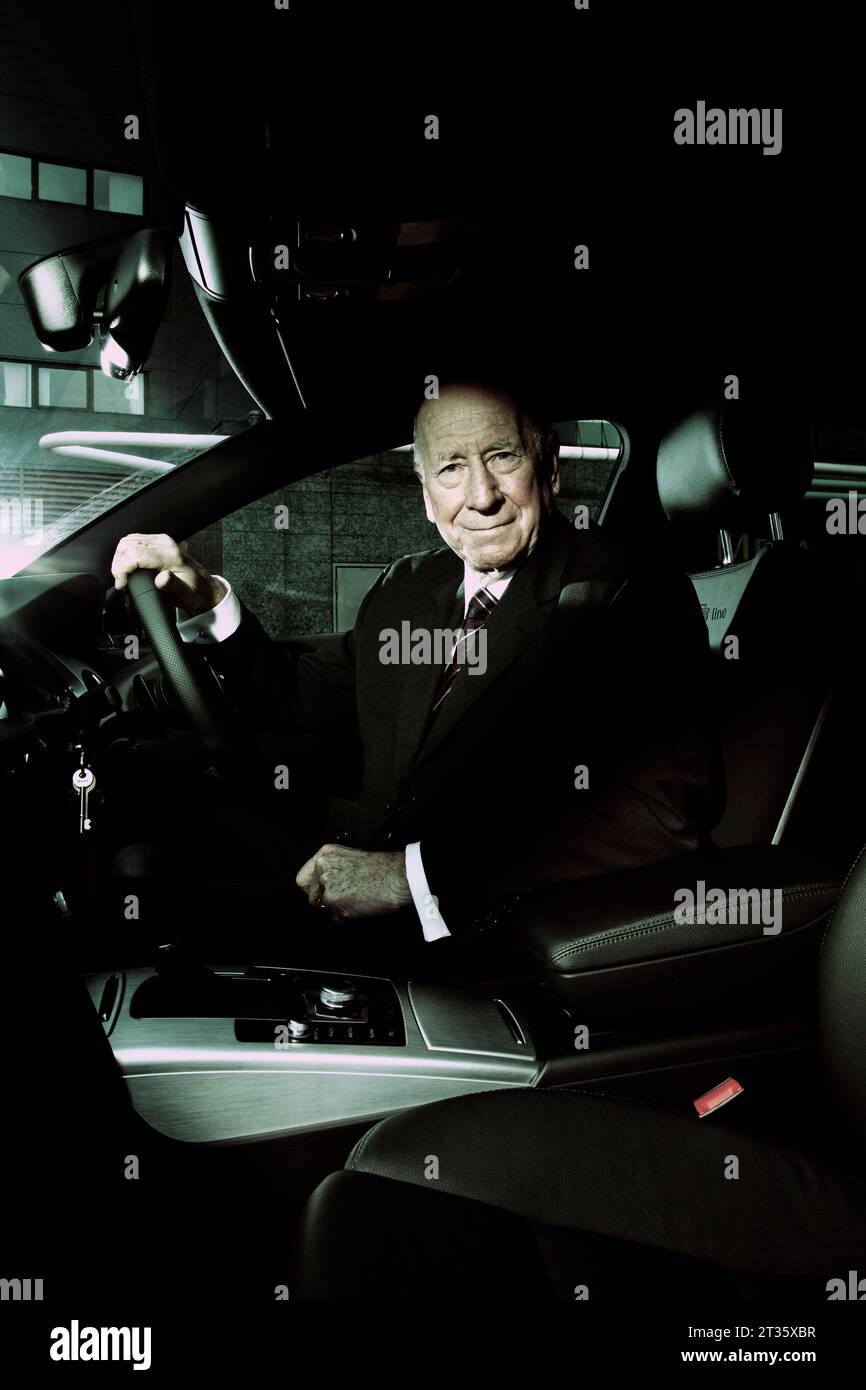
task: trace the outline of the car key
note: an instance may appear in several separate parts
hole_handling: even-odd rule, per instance
[[[88,811],[89,796],[95,785],[96,781],[95,776],[90,768],[81,766],[72,774],[72,781],[74,788],[78,791],[80,803],[79,814],[79,833],[92,830],[92,826]]]

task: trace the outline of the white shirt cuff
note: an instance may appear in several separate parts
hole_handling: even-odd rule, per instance
[[[415,907],[420,919],[425,940],[431,941],[451,935],[438,910],[438,901],[430,892],[423,866],[420,849],[420,842],[415,842],[406,846],[405,852],[406,874]]]
[[[221,575],[212,576],[221,581],[227,592],[214,607],[203,612],[182,618],[182,610],[176,608],[176,619],[177,627],[183,641],[188,643],[199,642],[211,643],[224,641],[234,633],[240,625],[242,617],[240,602],[228,582]]]

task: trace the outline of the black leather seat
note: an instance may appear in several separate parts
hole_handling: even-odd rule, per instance
[[[656,477],[660,502],[673,527],[673,543],[682,551],[705,616],[716,667],[716,689],[723,740],[727,801],[712,837],[718,846],[771,843],[778,829],[813,731],[841,670],[846,646],[838,593],[834,595],[819,563],[794,540],[775,539],[744,561],[695,564],[693,556],[715,552],[719,532],[766,534],[771,519],[800,503],[810,484],[814,467],[807,429],[784,423],[769,408],[762,415],[732,401],[720,408],[696,410],[667,433],[658,450]],[[731,638],[737,639],[737,656],[732,658]]]
[[[805,1154],[694,1116],[595,1094],[517,1088],[448,1100],[391,1116],[372,1128],[354,1148],[343,1171],[329,1176],[309,1198],[297,1233],[292,1288],[297,1297],[349,1299],[575,1298],[583,1287],[592,1299],[827,1297],[827,1283],[866,1262],[866,1161],[862,1144],[850,1156],[850,1171],[837,1171]],[[819,1015],[823,1058],[832,1086],[863,1139],[866,1135],[866,937],[866,855],[861,854],[841,893],[825,937],[819,965]],[[739,1177],[727,1177],[732,1157],[739,1162]]]

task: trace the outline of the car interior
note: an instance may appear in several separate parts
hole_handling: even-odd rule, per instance
[[[158,1298],[187,1307],[217,1290],[237,1307],[266,1299],[452,1301],[826,1302],[829,1282],[866,1262],[866,937],[863,628],[866,556],[866,417],[855,367],[825,360],[806,380],[720,313],[725,296],[743,294],[730,261],[698,303],[684,303],[670,347],[640,328],[688,245],[667,243],[655,291],[632,267],[631,329],[624,332],[604,277],[587,289],[556,269],[552,247],[571,244],[568,219],[517,218],[507,229],[441,173],[401,196],[362,161],[317,202],[305,162],[285,181],[293,113],[269,99],[218,112],[204,151],[191,114],[221,86],[229,56],[218,45],[193,80],[148,6],[129,6],[129,41],[149,132],[151,212],[77,240],[73,223],[44,223],[37,254],[19,255],[15,309],[32,340],[2,360],[82,364],[125,386],[165,363],[185,324],[232,408],[147,433],[149,412],[86,438],[52,436],[54,476],[104,475],[58,506],[38,545],[3,541],[0,586],[0,751],[10,1003],[28,1070],[14,1079],[8,1114],[26,1172],[54,1172],[60,1193],[49,1230],[10,1230],[8,1250],[98,1297],[122,1276],[127,1300]],[[184,643],[148,572],[134,574],[125,600],[112,588],[111,559],[121,535],[168,532],[226,577],[236,555],[241,592],[277,642],[296,658],[353,621],[337,594],[284,567],[311,551],[316,512],[345,494],[346,533],[366,538],[341,556],[362,587],[401,551],[420,550],[421,503],[409,475],[413,409],[426,376],[476,366],[520,373],[558,427],[569,479],[558,505],[569,517],[586,498],[594,525],[688,573],[706,620],[724,790],[707,850],[603,878],[549,885],[521,898],[504,928],[523,944],[532,965],[467,981],[336,972],[296,953],[276,924],[269,954],[250,954],[243,920],[230,958],[186,949],[183,926],[164,918],[158,867],[179,803],[197,814],[239,803],[253,820],[303,829],[354,797],[359,769],[321,754],[322,786],[274,791],[277,747],[199,649]],[[674,910],[679,888],[702,882],[731,896],[745,889],[779,896],[779,930],[745,921],[685,919]],[[269,561],[248,517],[271,515],[284,500],[291,518]],[[647,681],[676,684],[677,669],[634,670],[633,700]],[[845,499],[847,532],[828,529],[828,500]],[[0,418],[11,440],[24,411],[7,401]],[[218,853],[222,878],[233,878],[231,838]],[[42,442],[19,467],[48,468]],[[542,311],[562,332],[538,331]]]

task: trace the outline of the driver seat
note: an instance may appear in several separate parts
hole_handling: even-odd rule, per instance
[[[823,1064],[837,1098],[857,1130],[847,1173],[797,1150],[686,1114],[630,1100],[559,1089],[503,1089],[442,1101],[387,1117],[366,1133],[351,1151],[343,1171],[331,1174],[308,1198],[295,1240],[291,1296],[310,1299],[454,1300],[520,1298],[665,1299],[827,1299],[829,1281],[866,1271],[866,1150],[866,1014],[862,1003],[866,986],[866,855],[862,850],[841,891],[824,939],[819,966],[819,1028]]]

